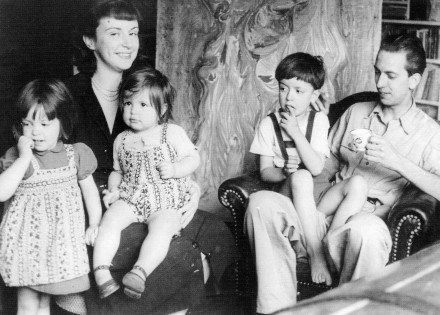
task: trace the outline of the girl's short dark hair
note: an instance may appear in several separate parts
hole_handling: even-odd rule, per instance
[[[294,78],[311,84],[315,90],[320,89],[324,84],[326,72],[325,70],[323,58],[320,56],[313,56],[307,53],[297,52],[299,53],[294,53],[287,56],[280,62],[275,71],[275,77],[278,82],[285,79],[288,80]]]
[[[176,96],[176,92],[174,88],[167,77],[159,71],[149,66],[142,66],[128,72],[124,76],[119,89],[119,102],[121,109],[123,109],[124,103],[124,99],[129,97],[145,89],[149,90],[150,103],[155,107],[159,117],[159,123],[163,123],[172,118],[172,111],[174,100]],[[165,113],[161,116],[163,105],[167,106]]]
[[[79,71],[91,75],[96,71],[96,58],[93,53],[85,44],[83,40],[83,36],[96,39],[96,30],[102,18],[111,17],[118,20],[133,21],[138,21],[139,25],[142,21],[142,17],[138,9],[128,0],[92,0],[88,10],[79,16],[76,26],[73,32],[74,62]]]
[[[60,139],[67,141],[72,134],[76,118],[76,114],[74,100],[66,85],[61,81],[57,79],[37,79],[30,82],[24,86],[19,95],[15,105],[15,112],[13,126],[13,134],[17,138],[23,135],[22,124],[22,120],[26,118],[30,110],[35,106],[42,109],[50,121],[56,118],[60,121]],[[35,109],[34,116],[38,113]]]

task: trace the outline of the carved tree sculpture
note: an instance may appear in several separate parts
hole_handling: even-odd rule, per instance
[[[374,86],[372,65],[378,48],[380,37],[380,5],[373,0],[336,1],[332,0],[232,0],[187,0],[183,1],[161,0],[158,4],[157,67],[170,77],[178,92],[174,118],[190,133],[200,149],[202,163],[195,176],[205,194],[215,192],[222,181],[255,168],[254,158],[248,152],[255,128],[261,119],[277,106],[278,85],[274,77],[274,72],[277,65],[286,55],[299,51],[323,56],[327,69],[327,78],[323,90],[331,102],[356,91],[371,90]]]

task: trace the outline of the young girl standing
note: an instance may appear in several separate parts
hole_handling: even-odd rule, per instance
[[[119,286],[112,277],[109,270],[112,259],[118,249],[121,231],[133,222],[143,222],[147,224],[149,233],[144,241],[137,261],[131,271],[125,275],[122,281],[125,288],[123,293],[133,298],[140,298],[145,286],[146,277],[165,259],[171,239],[181,231],[180,216],[177,210],[183,206],[188,197],[189,175],[195,171],[200,162],[198,151],[181,127],[167,122],[171,115],[175,91],[165,76],[158,71],[148,67],[144,67],[127,75],[121,85],[119,95],[120,103],[123,108],[123,118],[129,129],[119,134],[114,143],[114,171],[109,175],[108,190],[104,192],[104,203],[107,207],[111,205],[104,215],[94,250],[94,266],[95,278],[99,289],[100,297],[104,298],[118,290]]]
[[[14,133],[18,140],[17,146],[9,149],[0,160],[0,201],[5,201],[11,198],[0,226],[0,273],[6,284],[12,287],[18,287],[18,314],[50,314],[50,295],[61,295],[85,291],[90,287],[88,277],[89,267],[86,244],[93,245],[98,232],[98,227],[101,217],[101,208],[98,191],[92,176],[97,164],[93,152],[85,145],[81,143],[70,145],[64,144],[72,132],[73,99],[63,83],[57,80],[36,80],[27,84],[21,92],[16,105],[17,118],[14,124]],[[89,226],[85,231],[85,218],[83,206],[83,198],[88,212]]]

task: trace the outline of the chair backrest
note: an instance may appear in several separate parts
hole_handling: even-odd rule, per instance
[[[335,103],[330,105],[330,110],[328,116],[331,128],[343,113],[352,105],[356,103],[362,102],[366,102],[375,101],[379,100],[379,96],[377,92],[367,91],[365,92],[361,92],[353,94]]]

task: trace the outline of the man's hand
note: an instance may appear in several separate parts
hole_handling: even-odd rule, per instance
[[[315,102],[311,103],[311,105],[315,111],[319,111],[327,115],[328,115],[330,108],[330,103],[328,100],[329,97],[327,93],[321,93],[319,97]]]
[[[366,147],[365,158],[369,161],[378,163],[389,169],[399,172],[398,168],[403,164],[401,162],[402,158],[390,142],[382,137],[377,135],[373,134],[370,138]]]
[[[164,161],[160,163],[159,163],[156,167],[162,179],[176,178],[175,177],[175,166],[173,163]]]

